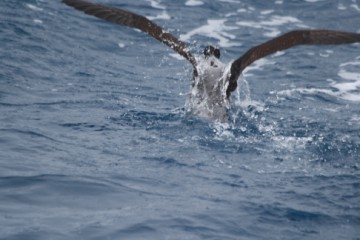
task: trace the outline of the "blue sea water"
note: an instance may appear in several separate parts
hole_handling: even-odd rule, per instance
[[[239,91],[233,95],[229,122],[221,123],[192,116],[186,112],[186,98],[190,88],[191,66],[162,44],[140,32],[100,20],[66,6],[59,0],[1,0],[0,5],[0,239],[244,239],[360,239],[360,45],[296,47],[260,60],[247,69],[239,81]],[[144,0],[140,1],[97,0],[101,3],[130,10],[149,17],[192,46],[195,53],[199,53],[204,45],[211,43],[221,47],[223,60],[228,63],[253,46],[287,31],[300,28],[319,28],[360,32],[360,2],[356,0],[254,1],[247,0],[185,1]]]

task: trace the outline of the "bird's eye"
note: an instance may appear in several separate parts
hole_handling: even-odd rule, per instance
[[[214,56],[219,59],[220,57],[220,50],[216,48],[214,51]]]

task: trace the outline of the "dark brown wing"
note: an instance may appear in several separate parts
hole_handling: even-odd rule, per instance
[[[236,89],[237,85],[237,80],[244,69],[248,66],[255,61],[278,51],[284,50],[297,45],[309,45],[332,44],[347,44],[351,43],[360,42],[360,34],[356,33],[346,32],[333,31],[329,30],[295,30],[297,31],[292,31],[252,48],[239,58],[232,63],[231,70],[231,74],[229,84],[227,91],[227,96],[229,97],[231,93]]]
[[[138,29],[150,35],[168,46],[190,61],[196,72],[196,63],[195,59],[192,55],[187,49],[187,45],[183,42],[179,40],[172,35],[166,32],[159,26],[145,17],[122,9],[110,7],[105,6],[100,4],[96,4],[81,0],[63,0],[64,3],[68,5],[84,12],[87,14],[92,15],[110,22]]]

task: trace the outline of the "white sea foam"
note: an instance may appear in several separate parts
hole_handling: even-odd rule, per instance
[[[247,12],[247,9],[243,8],[241,8],[237,10],[237,13],[243,13]]]
[[[360,72],[351,71],[346,69],[347,66],[360,66],[360,60],[357,61],[340,64],[340,69],[338,73],[338,77],[339,76],[345,80],[347,80],[347,82],[337,83],[332,83],[331,86],[339,90],[339,94],[343,99],[353,101],[360,101]]]
[[[165,11],[160,12],[162,13],[155,15],[157,16],[147,16],[148,19],[153,20],[160,19],[169,20],[171,18],[169,14]]]
[[[42,20],[38,19],[33,19],[34,23],[38,24],[42,24],[44,22]]]
[[[153,20],[159,19],[163,19],[167,20],[171,18],[170,16],[166,11],[166,6],[162,5],[158,2],[153,0],[145,0],[150,3],[151,7],[162,10],[163,11],[155,16],[147,16],[148,19]]]
[[[197,0],[189,0],[185,2],[185,5],[188,6],[199,6],[205,4],[201,1]]]
[[[270,9],[272,10],[265,10],[260,12],[260,14],[265,15],[266,15],[270,14],[274,12],[274,10]]]
[[[295,93],[308,94],[315,94],[322,93],[349,101],[360,102],[360,72],[351,71],[346,69],[346,67],[356,66],[360,66],[360,60],[356,60],[356,61],[340,64],[340,69],[337,75],[347,82],[335,82],[334,80],[330,80],[330,87],[335,90],[315,88],[300,88],[288,90],[277,91],[276,94],[281,95],[291,96]],[[273,95],[276,92],[272,92]]]
[[[312,141],[312,137],[301,137],[283,136],[274,136],[272,139],[278,144],[275,144],[279,147],[287,149],[300,148],[305,148],[306,144],[311,141]]]
[[[153,0],[147,0],[145,1],[150,2],[151,6],[151,7],[164,10],[166,9],[166,7],[162,5],[158,2]]]
[[[356,123],[360,123],[360,115],[354,114],[351,118],[350,120]]]
[[[278,27],[284,25],[289,24],[293,24],[297,27],[301,28],[305,28],[309,27],[304,24],[298,19],[294,17],[290,16],[269,15],[270,18],[259,21],[239,21],[235,24],[242,26],[260,29],[264,29],[267,31],[264,31],[264,35],[268,37],[274,37],[280,34],[281,33]],[[262,15],[267,16],[269,12],[265,11]]]
[[[231,130],[231,125],[227,122],[221,122],[215,121],[212,125],[213,130],[216,134],[217,137],[214,139],[221,140],[226,139],[230,139],[235,137],[232,131]]]
[[[360,12],[360,7],[356,4],[351,4],[350,6],[356,10]]]
[[[286,96],[291,96],[295,93],[306,94],[313,94],[324,93],[330,95],[335,95],[335,92],[331,90],[322,89],[316,88],[298,88],[294,89],[285,90],[277,91],[271,91],[270,94],[274,94]]]
[[[218,0],[221,2],[235,3],[239,3],[241,1],[231,0]]]
[[[26,6],[32,10],[37,11],[42,11],[43,9],[32,4],[26,4]]]
[[[282,16],[274,15],[269,19],[268,19],[260,21],[240,21],[236,23],[237,25],[251,27],[257,28],[261,28],[269,26],[280,26],[289,23],[300,23],[302,22],[298,19],[294,17],[290,16]]]
[[[226,31],[231,31],[239,28],[235,27],[227,26],[225,24],[226,20],[224,19],[220,19],[218,20],[207,20],[207,24],[192,30],[189,32],[185,34],[180,35],[180,39],[184,41],[188,41],[195,35],[200,35],[205,36],[210,38],[214,38],[218,40],[217,44],[221,47],[225,47],[240,46],[241,44],[237,42],[233,42],[230,40],[235,39],[235,35],[229,33]]]
[[[185,58],[177,53],[170,53],[169,55],[174,58],[180,60],[185,60]]]
[[[261,58],[250,65],[243,71],[243,75],[246,76],[252,76],[253,74],[252,75],[251,71],[256,70],[262,70],[264,66],[268,65],[272,65],[276,63],[275,62],[270,60],[266,58]]]

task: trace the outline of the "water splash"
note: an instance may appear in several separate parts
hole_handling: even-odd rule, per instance
[[[202,118],[213,119],[220,121],[225,121],[227,118],[227,111],[230,107],[229,102],[226,95],[226,91],[228,86],[228,81],[230,72],[231,64],[226,65],[220,62],[217,58],[213,57],[204,58],[200,57],[197,59],[198,65],[198,76],[193,79],[188,99],[185,107],[193,114]]]

